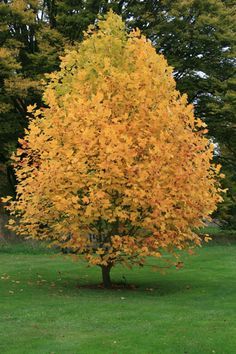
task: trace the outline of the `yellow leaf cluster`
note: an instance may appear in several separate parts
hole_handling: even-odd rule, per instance
[[[48,108],[37,110],[33,106],[28,109],[35,116],[31,121],[15,160],[18,183],[17,199],[8,206],[12,214],[21,217],[15,227],[19,234],[39,239],[46,239],[61,247],[83,255],[91,264],[102,265],[132,262],[150,255],[160,258],[162,249],[184,248],[190,245],[199,244],[200,240],[193,230],[202,225],[204,219],[216,209],[216,204],[220,201],[218,177],[221,169],[211,164],[213,148],[200,128],[205,127],[201,120],[194,118],[193,107],[187,104],[187,99],[178,92],[170,68],[163,56],[157,54],[149,41],[137,30],[128,34],[120,17],[111,12],[98,25],[98,30],[91,27],[79,49],[68,52],[62,60],[60,72],[53,74],[44,95]]]

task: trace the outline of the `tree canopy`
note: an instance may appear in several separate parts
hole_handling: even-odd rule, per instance
[[[213,146],[205,136],[205,123],[193,115],[193,106],[188,104],[186,95],[181,95],[176,89],[171,69],[162,55],[158,55],[151,43],[137,30],[127,33],[120,17],[110,11],[105,19],[90,27],[78,50],[71,50],[62,58],[61,69],[53,74],[44,94],[45,106],[39,109],[32,105],[28,110],[31,117],[29,126],[14,159],[17,179],[17,198],[9,206],[11,213],[19,218],[19,222],[14,226],[14,220],[9,221],[18,233],[32,238],[45,240],[84,256],[88,263],[101,266],[105,274],[115,264],[144,263],[146,255],[160,257],[163,250],[169,251],[199,245],[201,241],[195,231],[216,208],[216,204],[221,200],[218,179],[220,175],[220,166],[212,164]]]

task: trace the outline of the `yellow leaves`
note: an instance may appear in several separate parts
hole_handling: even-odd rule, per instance
[[[34,124],[30,126],[30,135],[32,136],[36,136],[40,134],[41,132],[41,130],[39,126],[35,124]]]
[[[83,203],[88,204],[89,202],[89,198],[86,196],[85,195],[82,199]]]
[[[137,213],[131,212],[130,214],[130,218],[131,222],[135,222],[137,218]]]
[[[138,30],[127,36],[125,26],[117,15],[109,13],[106,20],[98,22],[98,32],[93,28],[78,50],[68,51],[62,61],[60,72],[51,75],[51,83],[47,86],[44,95],[49,108],[37,109],[35,105],[29,107],[28,111],[32,117],[28,130],[15,159],[18,184],[16,201],[4,198],[3,202],[9,202],[12,218],[19,215],[20,219],[14,226],[21,235],[29,235],[36,239],[44,239],[82,255],[90,264],[99,265],[140,261],[147,256],[161,257],[160,249],[184,249],[189,243],[198,245],[202,242],[192,230],[199,226],[209,213],[214,211],[221,192],[217,176],[221,178],[220,167],[211,164],[213,147],[203,135],[206,124],[199,118],[194,118],[192,106],[187,104],[187,98],[176,91],[171,69],[164,58],[156,53],[150,42],[140,35]]]
[[[95,105],[99,104],[100,103],[101,103],[104,98],[104,94],[100,91],[99,90],[96,94],[96,95],[93,96],[92,101],[94,104]]]
[[[12,198],[12,196],[9,196],[1,198],[1,201],[4,203],[8,203]]]
[[[107,262],[103,262],[99,259],[101,258],[95,258],[91,257],[89,260],[89,263],[92,265],[107,265]]]
[[[65,156],[69,159],[71,159],[72,155],[73,157],[74,151],[71,149],[66,149],[68,150],[64,150],[64,152]]]
[[[54,205],[57,211],[61,211],[64,212],[62,211],[66,212],[69,209],[71,205],[70,200],[69,200],[64,196],[56,195],[58,196],[55,196],[51,199],[54,201]]]
[[[127,217],[127,213],[124,211],[118,210],[117,212],[116,210],[115,216],[119,218],[120,219],[125,219]]]
[[[211,240],[213,239],[207,234],[204,236],[204,241],[207,243]]]
[[[220,171],[222,166],[219,164],[218,164],[214,166],[215,172],[218,174]]]
[[[101,199],[105,197],[106,195],[107,194],[103,192],[105,191],[99,190],[97,191],[96,192],[96,198]]]
[[[228,188],[224,188],[226,189],[219,189],[219,192],[226,193],[228,190]]]
[[[30,113],[34,112],[35,108],[36,110],[37,105],[35,104],[33,105],[29,105],[27,108],[27,112]]]
[[[195,121],[196,126],[199,128],[206,128],[207,126],[207,124],[203,122],[200,118],[197,118]]]
[[[116,236],[112,236],[111,239],[112,243],[112,247],[115,249],[119,249],[121,245],[122,241],[121,237],[117,235]]]
[[[158,258],[162,257],[162,254],[160,252],[156,252],[155,251],[154,256]]]
[[[141,30],[140,32],[139,28],[136,28],[132,30],[129,35],[131,38],[136,37],[138,37],[138,39],[141,35]]]
[[[77,204],[79,199],[79,197],[77,196],[72,196],[71,199],[72,203]]]
[[[143,254],[148,253],[149,249],[148,251],[148,247],[144,246],[141,248],[142,253],[145,253]]]

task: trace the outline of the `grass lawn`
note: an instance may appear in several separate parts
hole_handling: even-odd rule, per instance
[[[98,353],[123,354],[150,354],[170,354],[213,354],[236,354],[236,244],[226,246],[222,245],[208,246],[200,250],[193,256],[185,256],[185,267],[179,270],[170,269],[164,274],[151,271],[150,267],[136,268],[129,270],[119,267],[112,271],[112,280],[121,281],[124,275],[128,283],[137,284],[138,288],[131,290],[114,290],[92,289],[78,286],[97,283],[100,279],[100,269],[88,268],[82,263],[73,262],[66,257],[50,254],[25,254],[19,251],[15,253],[6,251],[0,253],[0,353],[33,354],[39,353],[70,354],[94,354]]]

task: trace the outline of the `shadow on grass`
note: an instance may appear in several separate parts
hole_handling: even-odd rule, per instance
[[[107,295],[116,297],[124,294],[131,296],[134,295],[142,295],[145,293],[155,297],[187,293],[197,293],[206,291],[214,291],[218,289],[219,285],[216,281],[212,281],[191,279],[188,278],[175,280],[171,279],[165,279],[160,276],[155,280],[149,281],[145,279],[133,281],[130,278],[130,282],[124,283],[115,280],[111,289],[105,289],[101,283],[83,276],[78,279],[64,277],[62,281],[55,280],[51,280],[44,283],[30,279],[28,280],[31,284],[30,288],[39,289],[39,285],[42,292],[48,292],[49,294],[52,292],[69,296],[78,296],[82,294],[95,295]]]

